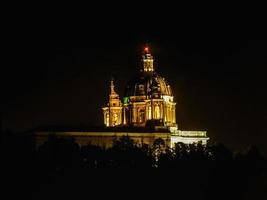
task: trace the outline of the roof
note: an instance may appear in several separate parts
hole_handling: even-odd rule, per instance
[[[117,127],[113,127],[95,126],[41,126],[28,131],[31,132],[94,132],[125,132],[142,133],[161,132],[161,133],[166,132],[166,133],[171,132],[165,127],[123,127],[125,126]]]
[[[170,85],[168,84],[166,80],[157,73],[155,72],[139,72],[139,74],[131,80],[128,83],[126,87],[125,94],[126,97],[133,96],[138,96],[149,95],[153,94],[153,92],[159,93],[161,95],[165,95],[172,96],[172,93]]]

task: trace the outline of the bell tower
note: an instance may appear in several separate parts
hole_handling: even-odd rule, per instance
[[[117,126],[122,124],[122,104],[119,98],[119,96],[115,91],[114,81],[115,80],[111,79],[110,84],[110,90],[109,99],[109,103],[107,103],[107,106],[102,108],[104,117],[104,124],[108,127],[112,127]]]

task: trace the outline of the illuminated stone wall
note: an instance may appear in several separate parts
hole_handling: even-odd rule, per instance
[[[207,142],[209,139],[206,134],[206,131],[189,131],[173,130],[173,131],[171,135],[171,141],[170,146],[173,147],[175,146],[175,143],[181,142],[187,144],[197,143],[201,142],[203,145],[207,145]]]
[[[147,144],[152,147],[155,140],[159,138],[163,139],[166,145],[170,145],[170,133],[161,133],[157,132],[151,133],[144,132],[146,133],[138,132],[37,132],[35,134],[36,146],[38,147],[43,144],[47,140],[49,135],[54,135],[60,138],[68,138],[70,137],[75,139],[75,142],[81,146],[84,146],[89,144],[94,145],[100,146],[106,148],[112,147],[113,143],[114,140],[119,138],[120,137],[124,136],[128,136],[136,142],[136,143],[141,144]]]
[[[168,126],[177,126],[176,123],[176,118],[175,107],[176,103],[169,100],[167,102],[166,100],[162,98],[156,99],[145,99],[142,101],[136,97],[130,97],[130,103],[125,107],[129,107],[128,108],[126,112],[129,112],[124,116],[130,118],[125,120],[125,122],[129,122],[126,124],[135,126],[142,127],[146,126],[146,122],[150,120],[160,120],[165,123],[161,125]],[[170,99],[174,97],[169,97],[169,99]]]
[[[128,131],[122,132],[99,132],[95,131],[87,132],[45,132],[36,132],[35,134],[36,146],[38,147],[43,144],[47,140],[49,135],[54,135],[60,138],[68,138],[70,137],[75,139],[75,142],[81,146],[84,146],[89,144],[99,146],[106,148],[112,147],[114,140],[119,138],[123,136],[128,136],[132,139],[138,144],[148,144],[151,148],[155,140],[159,138],[163,139],[166,145],[170,147],[174,147],[176,143],[181,142],[187,144],[197,143],[200,142],[204,145],[206,145],[209,139],[206,135],[206,131],[186,131],[176,130],[175,133],[167,132],[126,132]]]

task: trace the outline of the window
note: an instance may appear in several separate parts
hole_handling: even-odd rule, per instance
[[[106,117],[106,126],[109,126],[109,114],[107,112]]]
[[[139,123],[143,123],[145,120],[145,114],[144,110],[140,110],[139,113],[139,121],[138,119]]]
[[[148,119],[151,119],[151,106],[149,106],[148,109]]]
[[[156,105],[155,108],[155,119],[160,119],[160,110],[159,105]]]

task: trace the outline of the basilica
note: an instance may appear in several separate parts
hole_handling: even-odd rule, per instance
[[[122,102],[120,101],[119,96],[115,91],[114,86],[114,82],[112,79],[110,85],[110,89],[109,102],[106,107],[103,107],[104,120],[104,124],[109,127],[110,126],[125,126],[144,127],[149,125],[153,125],[169,127],[177,127],[175,115],[175,105],[174,98],[170,86],[165,79],[155,72],[153,62],[153,56],[149,52],[148,46],[146,48],[142,60],[142,66],[139,71],[138,75],[127,84],[126,89],[125,95]]]
[[[44,129],[39,129],[35,130],[35,134],[37,143],[42,144],[47,139],[48,135],[53,134],[62,137],[73,137],[79,145],[93,144],[104,147],[110,147],[115,139],[124,136],[128,136],[136,142],[141,144],[145,143],[149,145],[153,145],[153,143],[158,137],[165,141],[166,145],[172,147],[178,142],[186,143],[187,144],[200,142],[205,145],[207,144],[208,138],[205,131],[189,131],[179,130],[176,120],[176,103],[171,88],[166,79],[157,73],[154,67],[154,59],[150,51],[149,47],[145,47],[143,53],[140,66],[134,78],[128,82],[125,88],[125,93],[122,99],[116,91],[115,82],[112,78],[110,82],[110,86],[108,102],[102,107],[104,127],[88,127],[64,128],[66,129],[51,127]]]

